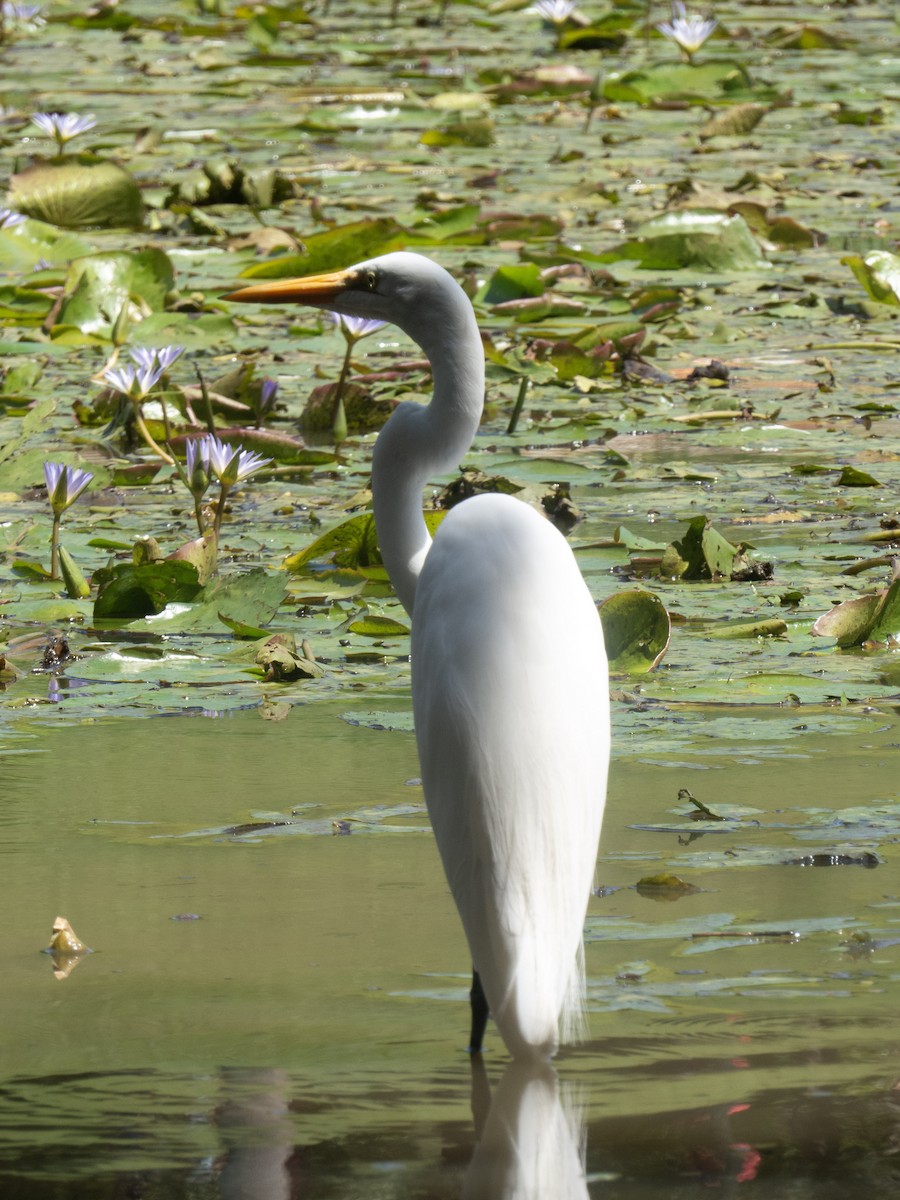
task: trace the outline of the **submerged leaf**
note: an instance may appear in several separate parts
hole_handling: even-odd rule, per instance
[[[699,891],[697,887],[685,881],[681,877],[671,873],[662,873],[656,875],[643,877],[637,881],[636,887],[637,893],[646,898],[662,901],[673,901],[687,895],[693,894]]]

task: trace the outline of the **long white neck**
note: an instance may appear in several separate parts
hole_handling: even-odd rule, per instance
[[[412,616],[417,581],[432,541],[422,515],[422,490],[433,477],[456,469],[471,445],[481,418],[484,394],[484,355],[478,328],[470,302],[449,275],[428,309],[396,321],[424,350],[432,366],[434,387],[432,401],[427,408],[411,402],[400,404],[376,440],[372,465],[373,508],[381,553],[393,587],[408,613]]]

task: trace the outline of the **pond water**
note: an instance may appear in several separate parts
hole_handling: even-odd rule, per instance
[[[222,1197],[693,1196],[714,1186],[727,1195],[849,1197],[891,1186],[900,1136],[900,1046],[896,1026],[900,947],[900,884],[891,843],[900,719],[888,708],[779,741],[766,724],[743,756],[720,737],[712,754],[696,721],[681,762],[654,760],[653,736],[615,757],[588,934],[589,1037],[559,1054],[553,1071],[527,1078],[505,1071],[507,1056],[492,1029],[482,1067],[466,1057],[468,958],[422,805],[412,734],[359,724],[347,703],[295,707],[286,722],[263,722],[255,711],[7,729],[3,744],[2,841],[0,1191],[15,1200],[110,1196]],[[59,913],[93,950],[63,979],[42,950]],[[718,826],[690,821],[678,789],[687,786],[730,817]],[[676,896],[634,888],[639,878],[672,870],[698,890]]]

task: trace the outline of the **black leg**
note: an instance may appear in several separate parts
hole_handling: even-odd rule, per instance
[[[467,1052],[480,1055],[489,1012],[489,1006],[477,971],[473,969],[473,979],[470,994],[471,1011],[472,1015],[470,1041]]]

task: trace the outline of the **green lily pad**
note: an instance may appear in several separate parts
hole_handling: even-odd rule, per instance
[[[328,558],[337,567],[354,570],[364,570],[383,567],[377,540],[373,513],[365,512],[348,519],[322,535],[304,549],[287,557],[282,564],[285,569],[295,573],[303,571],[310,563]],[[423,515],[428,531],[433,534],[445,515],[443,511],[428,510]]]
[[[446,124],[438,128],[427,130],[420,138],[421,145],[432,147],[448,147],[463,146],[486,147],[493,144],[495,136],[495,123],[490,117],[478,117]]]
[[[192,601],[200,590],[196,567],[192,563],[164,560],[137,565],[126,563],[100,569],[94,573],[93,580],[99,590],[94,605],[94,619],[133,619],[160,612],[168,603]]]
[[[710,59],[698,64],[673,62],[652,64],[643,69],[618,73],[610,73],[603,85],[603,96],[606,101],[645,104],[658,100],[682,99],[697,102],[714,98],[730,93],[751,93],[752,85],[748,74],[742,66],[734,61]]]
[[[159,629],[164,619],[166,632],[220,631],[223,624],[233,631],[242,626],[258,628],[266,626],[274,617],[286,594],[285,582],[282,575],[257,567],[249,571],[227,577],[215,579],[193,597],[194,602],[187,609],[176,608],[146,622],[146,628]],[[176,602],[185,598],[172,596],[172,600]]]
[[[642,267],[657,270],[700,268],[717,271],[757,269],[767,265],[767,261],[744,219],[739,215],[730,216],[717,212],[683,210],[665,214],[642,225],[636,232],[635,237],[604,256],[609,261],[620,259],[636,259]]]
[[[664,656],[669,643],[671,625],[668,613],[661,600],[653,593],[640,589],[630,589],[612,594],[599,607],[610,670],[615,674],[638,675],[652,670]]]
[[[872,475],[851,466],[844,466],[840,476],[836,482],[838,486],[850,487],[877,487],[882,485]]]
[[[168,256],[159,249],[150,248],[136,252],[110,251],[77,259],[70,266],[65,285],[65,297],[58,313],[58,324],[75,326],[84,332],[110,337],[121,311],[130,312],[135,321],[139,321],[148,309],[162,309],[174,282],[174,271]]]
[[[408,635],[410,631],[409,626],[392,618],[373,614],[369,614],[362,618],[354,620],[347,626],[348,632],[375,638]]]
[[[24,271],[32,269],[41,261],[57,267],[65,265],[74,258],[90,253],[90,245],[74,234],[61,231],[52,225],[31,219],[17,225],[0,227],[0,260],[7,268]]]
[[[715,638],[741,638],[782,636],[787,633],[788,627],[785,621],[780,618],[766,618],[757,620],[728,622],[716,626],[708,630],[708,636]]]
[[[534,297],[543,295],[546,285],[540,268],[534,264],[528,263],[516,265],[504,265],[497,269],[479,294],[478,300],[485,304],[499,304],[526,296]]]
[[[838,605],[818,618],[812,628],[813,635],[836,638],[838,645],[843,648],[870,642],[892,642],[900,645],[900,579],[895,579],[888,588],[853,598]]]
[[[247,268],[240,274],[242,279],[260,279],[285,278],[340,269],[352,263],[399,248],[405,243],[402,227],[392,218],[369,218],[311,235],[304,240],[305,254],[285,254]]]
[[[888,250],[871,250],[865,256],[851,255],[845,257],[840,261],[849,266],[856,278],[872,300],[894,307],[900,306],[900,256]]]
[[[739,549],[720,534],[704,516],[693,518],[683,537],[666,546],[660,567],[660,574],[664,577],[688,579],[730,578],[734,561]]]
[[[36,164],[11,177],[9,203],[18,211],[63,228],[108,228],[124,226],[139,226],[143,218],[143,203],[139,187],[128,171],[114,162],[85,162],[67,159]]]

